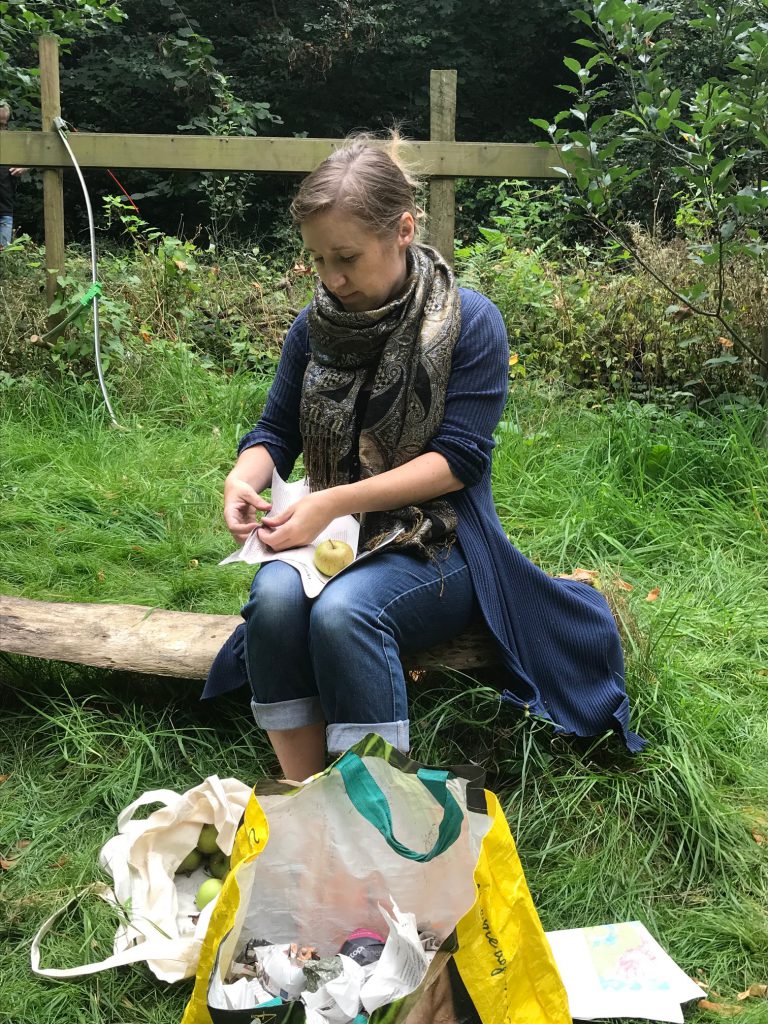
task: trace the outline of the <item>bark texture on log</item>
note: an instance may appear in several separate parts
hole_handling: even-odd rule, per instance
[[[0,649],[8,652],[111,669],[182,678],[203,678],[220,646],[241,620],[239,616],[211,615],[164,610],[135,605],[63,603],[38,601],[15,597],[0,596]]]
[[[0,595],[0,651],[115,670],[189,679],[203,679],[220,647],[241,620],[240,616],[171,611],[135,605],[97,604],[47,602]],[[461,670],[499,663],[498,650],[487,632],[478,628],[464,633],[448,644],[403,659],[407,669],[446,667]]]

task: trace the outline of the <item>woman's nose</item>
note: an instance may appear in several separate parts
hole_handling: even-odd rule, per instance
[[[329,288],[334,291],[343,288],[346,282],[346,275],[340,272],[335,272],[329,275],[329,279],[327,282]]]

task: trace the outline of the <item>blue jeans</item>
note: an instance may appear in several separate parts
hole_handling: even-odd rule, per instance
[[[475,612],[474,592],[465,559],[458,544],[428,561],[403,551],[386,551],[330,580],[316,599],[306,598],[298,571],[281,561],[266,562],[255,576],[249,600],[242,613],[246,621],[245,659],[253,695],[252,708],[257,724],[267,730],[284,730],[325,722],[328,751],[340,752],[373,731],[404,752],[410,748],[406,684],[399,654],[417,652],[454,637],[468,626]]]
[[[0,216],[0,249],[10,244],[12,239],[13,221],[13,217],[8,215]]]

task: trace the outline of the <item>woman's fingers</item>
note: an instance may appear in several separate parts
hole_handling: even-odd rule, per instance
[[[241,501],[246,503],[256,510],[268,512],[271,508],[271,504],[261,497],[256,490],[244,481],[239,483],[236,492],[236,497]]]
[[[282,513],[265,516],[262,520],[262,524],[266,527],[271,529],[286,524],[294,515],[295,506],[291,506],[283,511]]]
[[[257,512],[270,512],[271,504],[264,499],[246,481],[236,480],[228,481],[225,487],[225,494],[223,515],[226,525],[232,535],[240,542],[244,541],[257,523]]]

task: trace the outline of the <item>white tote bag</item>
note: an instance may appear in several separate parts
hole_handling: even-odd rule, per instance
[[[195,894],[204,877],[202,869],[189,875],[175,875],[176,869],[196,845],[203,825],[212,824],[218,830],[218,844],[224,853],[231,854],[237,829],[251,794],[251,788],[235,778],[219,779],[215,774],[182,795],[170,790],[147,791],[118,815],[118,834],[103,845],[98,862],[113,877],[112,889],[102,883],[93,884],[44,922],[33,939],[30,964],[35,975],[56,978],[78,977],[133,962],[146,961],[153,974],[162,981],[175,982],[194,975],[207,926],[216,901],[210,902],[200,913],[195,906]],[[115,906],[122,920],[115,938],[113,955],[102,961],[66,969],[40,967],[40,942],[59,918],[88,892]],[[138,808],[156,803],[163,805],[145,819],[133,819]]]

